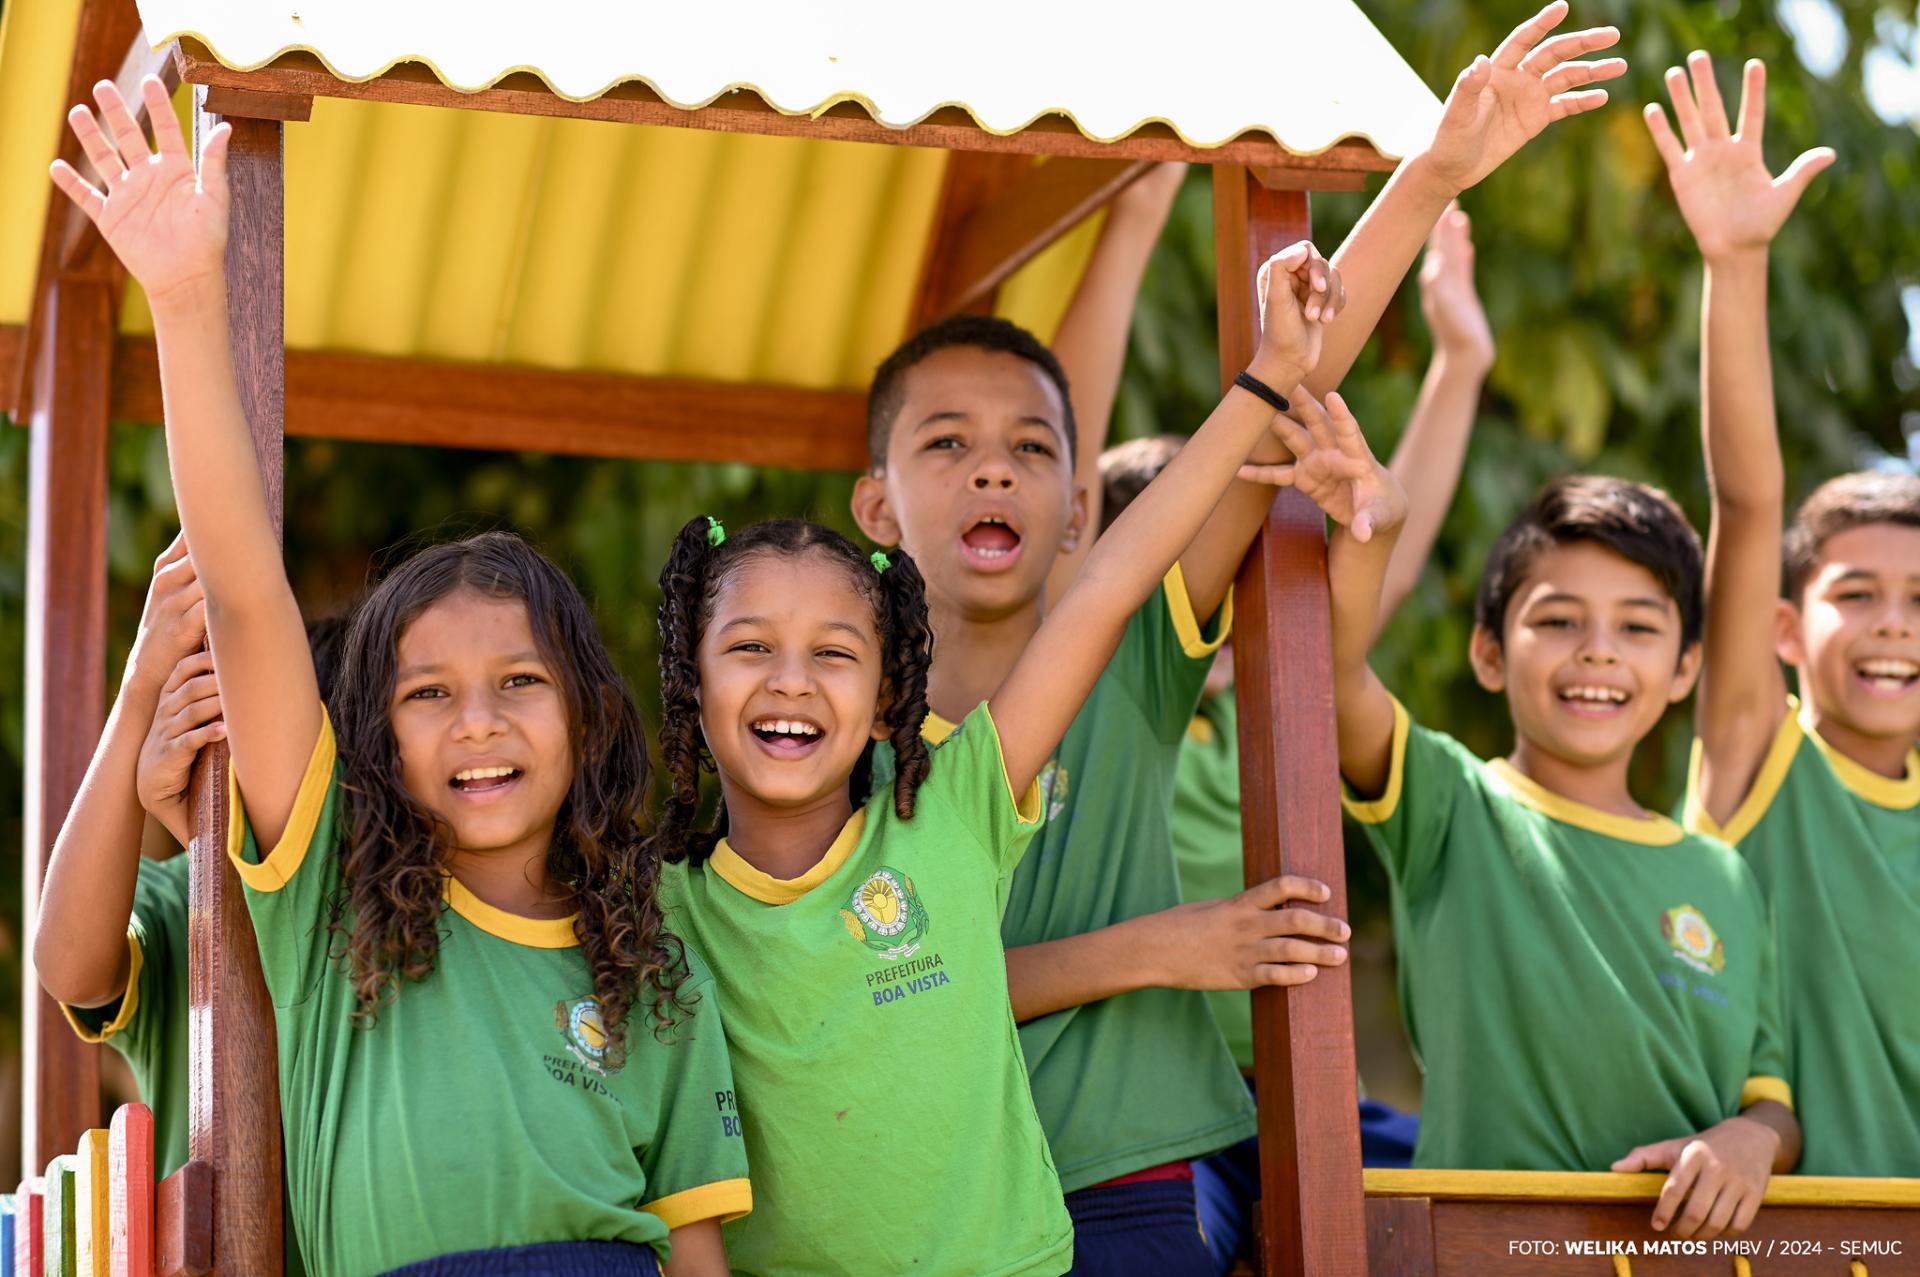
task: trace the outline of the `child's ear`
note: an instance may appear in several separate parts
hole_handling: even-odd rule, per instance
[[[893,689],[890,680],[883,678],[876,704],[872,723],[870,729],[870,738],[875,741],[887,741],[891,736],[891,728],[885,719],[893,704]]]
[[[1062,541],[1061,552],[1070,553],[1078,549],[1090,521],[1090,497],[1086,485],[1076,484],[1073,489],[1070,504],[1069,516]]]
[[[1789,666],[1798,667],[1806,663],[1806,652],[1802,634],[1802,615],[1796,603],[1786,599],[1777,601],[1774,623],[1776,653],[1781,661]]]
[[[884,478],[880,472],[870,471],[857,479],[851,502],[851,509],[856,522],[869,540],[884,546],[899,546],[902,541],[901,529],[888,500]]]
[[[1499,638],[1483,626],[1476,624],[1471,635],[1469,653],[1476,679],[1486,691],[1497,694],[1505,690],[1504,652]]]
[[[1702,667],[1703,655],[1703,644],[1698,639],[1685,649],[1681,655],[1673,681],[1670,685],[1668,697],[1670,704],[1677,704],[1686,698],[1694,688]]]

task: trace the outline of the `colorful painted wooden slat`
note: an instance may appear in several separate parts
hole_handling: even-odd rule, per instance
[[[46,1170],[42,1210],[44,1251],[42,1269],[43,1277],[77,1277],[75,1263],[75,1158],[69,1153],[53,1158]]]
[[[109,1134],[110,1232],[108,1273],[113,1277],[153,1277],[155,1266],[155,1184],[154,1117],[147,1105],[135,1103],[121,1106],[113,1116]]]
[[[14,1269],[14,1241],[16,1226],[16,1194],[0,1195],[0,1273],[10,1277]]]
[[[74,1270],[78,1277],[107,1277],[110,1198],[109,1156],[109,1131],[95,1127],[83,1133],[76,1151],[74,1195],[75,1237]]]
[[[30,1177],[22,1181],[15,1196],[16,1208],[16,1223],[14,1264],[6,1277],[41,1277],[43,1265],[42,1181],[37,1177]]]
[[[211,1167],[206,1163],[193,1160],[158,1184],[155,1197],[155,1244],[157,1277],[202,1277],[211,1272],[213,1248],[212,1181]]]

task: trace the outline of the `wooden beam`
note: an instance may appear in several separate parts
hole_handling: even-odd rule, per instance
[[[25,357],[26,329],[19,325],[0,325],[0,411],[13,415],[17,424],[21,423],[23,414],[21,381],[23,370],[20,361]]]
[[[279,120],[285,122],[304,122],[311,119],[312,97],[223,87],[208,88],[204,101],[206,109],[211,113],[224,116]]]
[[[940,245],[930,241],[917,314],[926,321],[991,302],[993,293],[1008,277],[1151,169],[1148,161],[1065,157],[1028,167],[1011,184],[965,214]]]
[[[158,1184],[155,1190],[154,1231],[154,1271],[158,1277],[205,1277],[213,1268],[212,1212],[213,1180],[211,1168],[203,1162],[190,1161]]]
[[[213,1168],[212,1245],[216,1271],[234,1277],[275,1277],[283,1270],[282,1152],[275,1021],[241,884],[226,854],[228,750],[222,742],[203,752],[194,770],[189,919],[190,993],[190,1145],[192,1158]],[[278,121],[234,118],[229,149],[230,208],[226,268],[234,371],[277,533],[281,525],[284,352],[284,203],[282,126]],[[200,102],[194,115],[196,151],[219,121]]]
[[[1060,115],[1042,116],[1017,133],[1004,136],[984,131],[962,107],[944,107],[914,126],[896,128],[879,123],[857,103],[842,102],[818,114],[789,115],[776,110],[751,90],[735,90],[694,111],[674,106],[637,81],[623,84],[588,102],[574,102],[554,94],[539,77],[526,71],[508,75],[488,89],[468,94],[445,86],[428,67],[402,62],[375,79],[357,83],[336,79],[313,54],[295,50],[254,71],[238,71],[222,66],[196,41],[181,39],[181,74],[188,82],[307,97],[338,97],[534,115],[559,116],[737,132],[935,147],[959,151],[1249,164],[1314,171],[1389,171],[1397,164],[1363,140],[1347,140],[1312,156],[1293,155],[1265,132],[1249,132],[1212,149],[1184,143],[1166,124],[1148,123],[1118,141],[1105,143],[1088,140],[1071,121]]]
[[[1347,909],[1336,762],[1323,517],[1317,507],[1290,489],[1282,491],[1237,580],[1235,644],[1246,875],[1249,885],[1286,872],[1321,879],[1333,888],[1327,911],[1344,917]],[[1253,1010],[1262,1182],[1263,1255],[1265,1277],[1359,1277],[1366,1269],[1350,976],[1341,966],[1298,988],[1255,990]],[[1221,165],[1213,169],[1222,385],[1251,360],[1260,329],[1255,275],[1268,256],[1308,233],[1307,195],[1263,187],[1244,167]]]
[[[34,385],[27,371],[38,365],[37,337],[46,330],[42,318],[56,275],[76,275],[105,280],[118,287],[117,265],[109,252],[80,252],[80,235],[69,238],[69,217],[85,223],[86,219],[64,196],[56,193],[49,200],[42,235],[33,302],[27,328],[28,340],[18,352],[13,381],[17,394],[12,407],[16,418],[29,415]],[[81,0],[65,101],[70,105],[91,101],[92,86],[101,79],[116,79],[137,47],[144,50],[146,43],[133,0]],[[55,144],[55,155],[88,172],[87,161],[63,117]]]
[[[975,152],[954,152],[948,156],[935,215],[922,255],[920,271],[908,324],[909,335],[957,309],[990,310],[994,299],[994,289],[974,293],[963,306],[946,304],[953,290],[948,283],[952,260],[962,241],[967,220],[1017,184],[1033,169],[1034,161],[1028,156]]]
[[[799,469],[858,471],[866,467],[865,399],[857,392],[566,371],[327,352],[286,352],[285,426],[287,435],[373,442],[689,462],[731,462]],[[116,420],[158,423],[162,413],[155,346],[150,338],[122,338],[116,355],[112,416]]]
[[[25,832],[23,854],[23,1165],[40,1168],[76,1145],[81,1133],[97,1124],[100,1112],[97,1048],[80,1043],[40,984],[32,963],[32,938],[46,863],[104,725],[106,694],[106,516],[110,365],[113,352],[114,305],[110,287],[100,280],[61,279],[49,290],[39,316],[43,327],[31,418],[27,575]]]

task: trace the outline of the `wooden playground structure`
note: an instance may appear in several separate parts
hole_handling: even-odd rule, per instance
[[[310,46],[235,54],[216,30],[253,5],[204,0],[65,0],[75,27],[51,122],[104,77],[137,103],[136,83],[149,72],[192,88],[197,136],[222,117],[234,124],[229,285],[237,370],[272,508],[281,506],[284,433],[494,449],[852,470],[865,464],[864,411],[845,378],[807,385],[772,377],[619,371],[514,360],[511,342],[471,358],[288,346],[285,129],[324,127],[315,106],[340,100],[769,137],[773,146],[924,148],[941,154],[936,196],[909,267],[914,288],[877,339],[882,351],[920,323],[955,310],[991,308],[999,289],[1158,160],[1182,159],[1212,167],[1223,384],[1250,359],[1258,332],[1255,271],[1269,254],[1309,233],[1309,192],[1357,189],[1411,148],[1385,139],[1430,124],[1438,105],[1349,0],[1266,7],[1246,42],[1271,46],[1302,24],[1320,26],[1318,50],[1375,109],[1327,97],[1291,106],[1304,120],[1248,119],[1201,146],[1177,129],[1183,107],[1153,98],[1109,141],[1082,130],[1087,114],[1041,113],[990,127],[956,99],[904,121],[852,90],[798,105],[746,87],[682,107],[637,77],[568,97],[520,57],[497,62],[486,83],[454,87],[434,64],[409,60],[340,73]],[[1755,1258],[1647,1255],[1647,1218],[1660,1176],[1361,1171],[1349,977],[1341,968],[1297,989],[1260,991],[1254,999],[1263,1189],[1259,1267],[1272,1277],[1467,1274],[1860,1273],[1920,1272],[1920,1182],[1776,1178],[1754,1232]],[[225,749],[215,747],[197,772],[191,896],[191,1164],[154,1186],[151,1113],[134,1104],[100,1132],[99,1064],[25,972],[23,1161],[30,1178],[0,1212],[0,1248],[12,1245],[16,1273],[277,1274],[282,1256],[280,1121],[273,1022],[238,881],[225,857]],[[0,405],[32,429],[25,882],[29,927],[47,857],[103,725],[106,699],[106,459],[109,422],[160,418],[153,343],[122,333],[124,275],[79,211],[48,200],[21,320],[0,319]],[[1248,881],[1294,872],[1336,884],[1331,910],[1346,910],[1332,711],[1323,518],[1310,503],[1284,491],[1239,577],[1237,663]],[[1201,0],[1208,30],[1232,29],[1257,11],[1234,0]],[[1769,1241],[1824,1240],[1827,1259],[1764,1259]],[[1603,1241],[1599,1254],[1515,1250],[1515,1241]],[[1901,1253],[1840,1257],[1846,1239],[1902,1243]],[[62,129],[59,153],[85,163]]]

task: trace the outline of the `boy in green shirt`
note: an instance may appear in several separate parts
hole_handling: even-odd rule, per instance
[[[1509,757],[1485,764],[1446,735],[1416,726],[1367,665],[1386,565],[1406,509],[1405,492],[1376,461],[1337,395],[1324,408],[1303,398],[1282,430],[1297,462],[1268,472],[1314,499],[1336,523],[1328,553],[1340,765],[1351,814],[1365,826],[1389,873],[1408,1033],[1427,1076],[1416,1165],[1529,1170],[1672,1169],[1651,1222],[1686,1239],[1750,1225],[1772,1171],[1792,1168],[1800,1145],[1786,1083],[1764,906],[1749,871],[1729,849],[1648,812],[1631,796],[1627,776],[1634,747],[1693,683],[1699,664],[1701,554],[1697,538],[1666,494],[1627,481],[1581,475],[1552,482],[1494,544],[1481,581],[1470,655],[1482,686],[1506,695],[1517,742]]]
[[[1272,503],[1260,484],[1236,483],[1153,600],[1134,617],[1120,648],[1042,776],[1046,821],[1013,879],[1003,919],[1010,991],[1036,1103],[1076,1225],[1075,1273],[1128,1272],[1127,1251],[1151,1230],[1167,1254],[1184,1245],[1192,1272],[1212,1271],[1195,1219],[1188,1161],[1252,1135],[1254,1111],[1200,990],[1302,982],[1319,966],[1344,961],[1345,924],[1287,904],[1325,900],[1324,885],[1281,877],[1226,900],[1180,905],[1171,848],[1170,800],[1180,743],[1229,620],[1229,584]],[[1097,450],[1076,431],[1105,429],[1071,395],[1055,358],[1027,334],[994,321],[964,317],[937,325],[897,350],[875,375],[868,406],[872,469],[856,485],[853,514],[872,540],[907,548],[925,575],[936,645],[927,732],[936,738],[1001,684],[1090,540]],[[1568,11],[1558,0],[1461,73],[1429,149],[1403,163],[1335,259],[1351,298],[1327,331],[1311,388],[1338,384],[1445,206],[1555,120],[1603,104],[1605,92],[1583,86],[1623,73],[1623,61],[1566,62],[1617,40],[1610,28],[1545,39]],[[1075,465],[1044,467],[1063,433]],[[1058,393],[1071,409],[1064,426],[1043,407]]]
[[[1834,159],[1826,147],[1804,153],[1776,180],[1762,155],[1765,67],[1748,62],[1737,134],[1731,132],[1708,57],[1698,51],[1666,77],[1685,150],[1656,104],[1646,117],[1703,260],[1702,423],[1714,518],[1707,560],[1707,655],[1685,820],[1739,848],[1774,906],[1789,1057],[1806,1144],[1803,1172],[1834,1175],[1920,1175],[1920,842],[1920,491],[1920,477],[1853,473],[1825,483],[1804,502],[1786,531],[1782,598],[1783,467],[1776,432],[1768,347],[1767,278],[1770,242],[1813,177]],[[1781,662],[1793,666],[1800,697],[1790,697]]]

